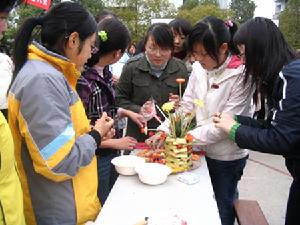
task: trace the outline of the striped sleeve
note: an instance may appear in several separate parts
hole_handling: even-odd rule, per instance
[[[74,125],[71,118],[70,105],[76,106],[76,102],[72,96],[72,92],[63,78],[59,79],[48,74],[41,74],[34,79],[27,85],[23,88],[20,100],[20,110],[19,123],[21,132],[25,137],[26,143],[36,171],[50,179],[57,181],[67,179],[75,175],[81,167],[88,165],[94,157],[95,150],[97,146],[95,140],[91,135],[87,134],[79,136],[76,135]]]

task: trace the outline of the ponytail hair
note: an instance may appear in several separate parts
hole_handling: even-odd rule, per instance
[[[64,2],[53,6],[43,17],[31,17],[26,20],[19,29],[16,36],[14,46],[13,57],[15,65],[15,69],[12,80],[12,84],[18,73],[26,62],[27,61],[28,47],[32,41],[32,33],[35,27],[39,25],[41,26],[41,44],[49,50],[61,55],[65,56],[65,48],[69,35],[74,32],[77,32],[81,41],[83,41],[95,33],[97,25],[93,16],[78,3],[68,2]]]
[[[88,59],[87,66],[91,67],[98,63],[99,59],[103,56],[107,54],[116,50],[121,50],[122,53],[124,53],[128,46],[131,40],[130,32],[129,31],[125,24],[117,18],[113,17],[111,18],[107,18],[102,20],[98,23],[97,42],[97,46],[98,50],[96,53],[92,54],[92,56],[89,60]]]
[[[21,29],[19,29],[17,33],[15,38],[13,56],[15,67],[14,74],[17,74],[23,66],[27,60],[27,53],[28,45],[30,44],[31,40],[31,36],[34,29],[37,25],[41,25],[41,18],[37,17],[31,17],[26,20],[22,25]]]
[[[231,53],[237,55],[239,54],[239,50],[238,49],[234,43],[234,36],[238,29],[238,27],[236,23],[231,20],[227,20],[226,22],[225,20],[225,25],[227,26],[231,36],[230,37],[230,41],[228,42],[228,46]]]
[[[196,43],[201,43],[211,58],[215,60],[219,65],[219,59],[218,55],[219,53],[219,49],[223,43],[227,43],[228,45],[229,52],[233,54],[238,54],[238,50],[233,43],[233,38],[234,34],[237,30],[237,26],[234,22],[230,21],[225,22],[222,20],[213,16],[208,16],[203,19],[196,24],[193,28],[188,38],[188,51],[193,52],[193,45]]]

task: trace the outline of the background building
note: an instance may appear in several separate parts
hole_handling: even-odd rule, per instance
[[[231,0],[218,0],[219,2],[220,8],[224,8],[222,9],[228,8],[230,1]],[[186,0],[169,0],[169,2],[174,4],[176,8],[180,7],[184,2]]]
[[[220,8],[225,9],[229,7],[230,0],[218,0],[219,2]]]
[[[289,1],[287,0],[274,0],[275,4],[275,13],[273,17],[273,19],[278,20],[279,16],[280,13],[285,9],[286,5],[286,3]]]

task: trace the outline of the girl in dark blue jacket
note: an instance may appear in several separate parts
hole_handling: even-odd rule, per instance
[[[226,114],[216,113],[214,117],[215,125],[228,133],[230,138],[237,143],[240,148],[245,148],[260,152],[281,155],[285,157],[287,168],[293,177],[293,181],[291,185],[286,214],[286,225],[296,225],[300,223],[300,117],[300,61],[288,45],[278,27],[269,19],[257,17],[249,20],[241,26],[234,37],[234,41],[240,52],[240,56],[244,62],[246,78],[252,80],[253,85],[256,85],[257,91],[267,101],[268,115],[266,120],[261,121],[250,118],[239,116],[232,117]]]

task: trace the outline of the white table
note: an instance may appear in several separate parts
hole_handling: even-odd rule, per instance
[[[177,180],[177,175],[170,175],[165,183],[157,186],[152,186],[141,183],[137,175],[133,176],[124,176],[120,175],[99,215],[94,223],[89,223],[87,224],[102,225],[133,225],[141,220],[146,216],[153,216],[170,214],[170,215],[175,213],[188,220],[188,225],[221,225],[218,211],[205,159],[202,157],[201,167],[191,171],[200,175],[201,179],[198,183],[191,185],[185,184]]]

